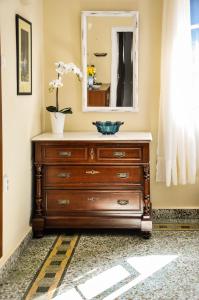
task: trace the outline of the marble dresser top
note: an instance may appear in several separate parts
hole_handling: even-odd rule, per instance
[[[60,134],[44,133],[36,136],[31,140],[36,141],[65,141],[63,140],[72,141],[107,141],[105,140],[112,141],[118,141],[122,140],[127,141],[150,141],[152,140],[152,136],[150,132],[135,132],[133,131],[119,132],[113,135],[102,135],[101,133],[95,132],[87,132],[83,131],[83,132],[72,131],[70,132],[65,132],[62,134]]]

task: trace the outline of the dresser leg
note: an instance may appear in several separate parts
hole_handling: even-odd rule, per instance
[[[42,218],[35,217],[34,219],[33,217],[32,223],[33,237],[35,238],[39,238],[43,237],[44,233],[44,219]]]
[[[144,238],[150,238],[152,231],[152,220],[142,219],[141,222],[141,231],[143,235]]]

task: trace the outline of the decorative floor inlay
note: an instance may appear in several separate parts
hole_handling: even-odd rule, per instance
[[[61,235],[57,239],[53,248],[44,262],[41,268],[36,277],[28,289],[24,297],[25,300],[27,300],[39,298],[45,295],[45,299],[50,299],[52,298],[61,279],[63,274],[66,270],[74,251],[79,239],[78,235],[69,236]]]
[[[199,222],[197,223],[166,223],[162,223],[158,224],[158,223],[153,224],[153,230],[158,231],[198,231],[199,229]]]
[[[150,239],[143,239],[141,235],[131,231],[125,232],[118,231],[100,232],[89,232],[82,234],[72,260],[63,278],[58,290],[55,300],[113,300],[155,300],[159,299],[170,300],[199,300],[199,261],[198,259],[199,231],[164,231],[154,231]]]
[[[126,300],[149,300],[164,299],[199,300],[199,263],[198,259],[199,231],[199,219],[154,219],[152,236],[149,240],[144,239],[139,231],[125,230],[110,230],[82,231],[80,239],[75,232],[67,232],[62,235],[55,233],[46,234],[43,238],[30,240],[12,271],[0,283],[0,300],[28,300],[32,299],[43,300],[51,299],[62,300],[84,299],[101,300],[109,299]],[[135,284],[141,278],[139,274],[141,270],[135,269],[134,260],[142,259],[140,267],[152,261],[152,265],[148,266],[147,273],[157,263],[161,265],[163,260],[169,259],[175,255],[173,262],[165,261],[172,268],[160,268],[145,278],[145,273],[141,274],[144,279]]]

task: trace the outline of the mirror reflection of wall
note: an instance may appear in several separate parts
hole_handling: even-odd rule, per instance
[[[104,108],[110,108],[118,110],[121,108],[130,108],[131,111],[135,109],[137,101],[135,101],[134,96],[135,95],[134,86],[136,66],[134,66],[135,52],[136,48],[135,41],[137,41],[136,31],[137,25],[137,15],[135,11],[133,15],[122,13],[122,14],[107,12],[100,12],[99,14],[96,12],[83,12],[86,14],[85,27],[86,33],[82,36],[86,37],[85,42],[86,51],[83,57],[86,61],[86,79],[83,84],[86,85],[86,107]],[[93,67],[95,71],[93,77],[89,71]],[[84,65],[85,68],[85,61],[83,61]],[[85,92],[85,85],[83,88]]]

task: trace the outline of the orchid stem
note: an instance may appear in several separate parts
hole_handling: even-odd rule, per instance
[[[56,110],[58,113],[59,109],[58,96],[58,88],[56,88]],[[58,80],[60,75],[61,74],[58,74]]]

